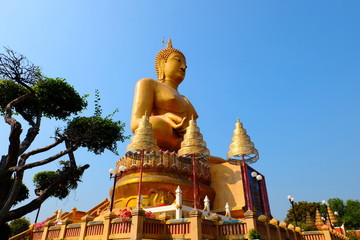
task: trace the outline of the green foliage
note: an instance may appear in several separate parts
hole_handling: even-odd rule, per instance
[[[338,198],[332,198],[328,200],[328,202],[330,207],[333,211],[338,213],[338,218],[339,222],[334,224],[336,226],[342,226],[340,225],[344,222],[344,218],[345,212],[346,207],[343,200]],[[322,211],[325,212],[325,209]]]
[[[335,225],[339,226],[345,223],[345,229],[356,229],[360,227],[360,202],[357,200],[347,200],[344,205],[344,201],[338,198],[332,198],[328,200],[330,208],[334,211],[338,212],[338,221]],[[317,207],[322,215],[326,215],[326,207],[324,204],[313,202],[307,203],[309,202],[299,202],[294,204],[298,225],[303,229],[309,229],[305,226],[306,224],[306,215],[308,211],[314,221],[315,218],[316,210]],[[292,208],[291,207],[288,211],[285,222],[295,225],[295,221]]]
[[[344,216],[342,220],[346,223],[345,224],[346,229],[356,229],[360,228],[360,202],[357,200],[347,200],[346,202],[346,206]]]
[[[4,115],[7,105],[12,102],[11,114],[12,116],[11,127],[21,127],[26,131],[12,131],[10,136],[15,140],[10,143],[9,152],[1,158],[0,166],[10,157],[10,165],[0,175],[3,187],[0,192],[0,203],[1,207],[9,199],[10,193],[16,194],[17,198],[12,201],[12,206],[28,197],[28,189],[23,185],[20,190],[12,187],[14,183],[7,171],[21,163],[25,170],[49,163],[59,158],[65,152],[60,152],[53,154],[54,150],[62,148],[60,144],[65,143],[64,147],[68,150],[69,162],[61,161],[61,168],[56,171],[39,172],[34,177],[34,183],[37,189],[45,191],[42,201],[51,196],[61,199],[65,198],[71,190],[76,188],[85,169],[89,168],[88,164],[78,167],[73,153],[79,147],[85,147],[96,154],[100,154],[107,149],[115,153],[117,149],[117,141],[123,141],[128,138],[124,135],[124,124],[119,121],[114,121],[110,119],[117,110],[107,117],[103,118],[100,103],[100,93],[96,90],[95,110],[94,117],[76,117],[71,120],[71,116],[76,115],[87,107],[86,95],[80,96],[78,92],[62,78],[52,78],[44,77],[38,67],[28,61],[24,56],[6,48],[6,54],[0,53],[0,108],[0,115]],[[38,136],[42,117],[58,120],[67,120],[67,127],[62,131],[56,130],[54,142],[46,147],[39,147],[35,152],[31,146]],[[30,202],[19,208],[10,210],[8,204],[1,213],[0,222],[7,221],[18,218],[34,210],[36,206]],[[48,152],[49,156],[45,162],[40,159],[27,162],[28,158],[19,159],[19,149],[21,154],[34,158],[36,154]],[[30,127],[26,130],[22,122],[27,122]],[[16,176],[22,179],[23,175],[20,174]],[[16,140],[21,142],[20,147]],[[29,167],[28,163],[34,163]]]
[[[249,235],[249,239],[262,239],[262,238],[261,234],[254,229],[251,229],[249,232],[248,237]]]
[[[355,232],[351,231],[346,231],[346,237],[350,238],[348,239],[351,240],[360,240],[360,239],[356,234]]]
[[[23,218],[16,219],[11,221],[9,224],[11,231],[11,235],[13,236],[23,232],[29,229],[30,223],[30,222],[27,218],[23,217]]]
[[[60,182],[54,190],[51,195],[52,196],[60,199],[64,199],[69,195],[70,191],[77,188],[78,184],[81,180],[82,175],[84,171],[80,168],[75,167],[70,167],[69,162],[65,161],[61,161],[62,168],[57,171],[45,171],[34,174],[33,180],[35,187],[40,190],[44,190],[49,187],[52,183],[56,181],[58,177],[66,171],[72,171],[68,178],[64,179],[64,181]]]
[[[316,212],[316,208],[319,208],[320,204],[321,203],[311,202],[302,201],[300,202],[296,202],[294,205],[295,212],[296,214],[296,218],[298,225],[301,223],[305,224],[306,226],[306,220],[308,211],[312,219],[315,219]],[[285,221],[287,223],[292,223],[294,226],[295,224],[295,220],[293,210],[292,208],[289,208]]]
[[[2,93],[0,96],[0,109],[3,114],[4,114],[7,104],[11,102],[13,100],[29,92],[30,91],[21,85],[11,80],[0,80],[0,92]],[[18,113],[24,114],[27,116],[33,115],[36,110],[37,103],[34,98],[30,98],[25,101],[20,103],[15,106],[15,112]]]
[[[49,186],[56,180],[57,174],[55,171],[43,171],[35,174],[33,178],[34,186],[35,184],[36,189],[43,190],[44,190]]]
[[[72,114],[76,114],[82,110],[87,106],[87,102],[76,91],[73,87],[66,83],[65,79],[59,78],[41,78],[32,88],[36,94],[15,106],[15,112],[21,114],[26,119],[33,119],[39,113],[48,118],[65,119]],[[3,114],[7,104],[11,101],[25,94],[30,92],[28,89],[13,81],[9,80],[0,80],[0,90],[3,93],[0,97],[0,109]]]
[[[101,117],[102,113],[102,109],[100,103],[99,103],[101,99],[100,97],[100,93],[98,89],[96,89],[95,92],[95,109],[94,116],[99,117]]]
[[[319,230],[315,227],[317,226],[311,226],[307,224],[302,222],[298,222],[297,228],[298,227],[305,231],[314,231]],[[290,223],[293,224],[295,227],[295,223]]]
[[[77,91],[62,78],[44,78],[37,83],[34,87],[36,93],[36,97],[39,102],[40,107],[44,116],[50,118],[61,119],[65,119],[71,115],[79,112],[84,109],[87,105],[86,101],[79,95]]]
[[[12,206],[14,206],[20,202],[28,198],[29,196],[29,191],[25,184],[22,183],[19,193],[16,195],[16,199]],[[2,188],[3,186],[5,191],[10,191],[10,189],[13,185],[14,180],[12,177],[6,185],[6,183],[2,183]]]
[[[124,137],[124,124],[119,121],[114,121],[110,119],[98,117],[99,116],[93,116],[91,117],[77,117],[68,123],[65,133],[70,141],[75,145],[87,148],[88,150],[97,154],[101,154],[106,149],[107,149],[117,154],[117,141],[123,141],[128,137]]]

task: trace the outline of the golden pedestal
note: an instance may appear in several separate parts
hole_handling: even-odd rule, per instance
[[[194,199],[192,176],[192,165],[179,161],[176,153],[167,151],[161,152],[159,156],[146,156],[145,154],[143,169],[142,192],[142,207],[146,208],[155,206],[170,205],[175,201],[175,192],[178,186],[180,186],[182,193],[183,204],[192,207]],[[122,176],[117,179],[114,203],[114,208],[132,207],[136,207],[139,179],[140,160],[125,156],[117,162],[117,168],[122,165],[126,166],[126,169]],[[197,162],[198,197],[197,201],[200,208],[202,208],[204,203],[203,201],[206,195],[210,199],[211,205],[214,201],[215,197],[215,192],[210,186],[210,164]]]

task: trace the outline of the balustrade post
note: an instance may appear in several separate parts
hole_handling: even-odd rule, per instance
[[[283,221],[279,224],[280,233],[281,232],[283,231],[281,229],[285,230],[286,236],[285,238],[289,238],[290,240],[289,232],[287,228],[287,223]],[[283,238],[282,236],[281,240]]]
[[[116,217],[116,214],[112,212],[107,212],[104,216],[104,223],[103,221],[104,226],[102,238],[104,240],[108,240],[109,234],[110,236],[111,227],[111,223],[112,219]]]
[[[211,216],[210,215],[210,220],[214,221],[214,225],[216,226],[216,232],[215,239],[220,239],[220,235],[221,237],[219,230],[219,221],[221,221],[221,217],[219,216],[216,213],[214,214]]]
[[[132,212],[131,230],[130,235],[130,239],[133,240],[141,240],[143,236],[143,228],[145,217],[145,212],[143,209],[139,208],[135,208]]]
[[[330,232],[331,229],[326,225],[325,225],[321,228],[322,230],[323,235],[324,233],[325,240],[332,240]]]
[[[253,229],[257,230],[256,221],[255,216],[256,218],[256,214],[251,210],[247,210],[244,214],[246,223],[247,232],[248,234],[250,230]]]
[[[48,236],[49,230],[50,227],[54,225],[54,222],[53,221],[49,221],[44,224],[43,233],[41,239],[42,240],[46,240]]]
[[[73,222],[72,219],[68,218],[67,218],[61,222],[61,227],[59,235],[59,239],[64,239],[65,237],[66,229],[67,225],[72,223]]]
[[[87,225],[88,222],[93,220],[95,218],[90,215],[85,215],[85,216],[81,218],[81,222],[80,235],[78,240],[84,240],[86,235]]]
[[[295,226],[291,224],[290,223],[287,227],[288,233],[290,235],[289,231],[290,232],[291,230],[291,234],[294,236],[294,240],[297,240],[297,236],[295,230]]]
[[[262,236],[266,239],[271,239],[270,231],[269,226],[269,219],[264,215],[260,215],[258,219],[259,221],[263,222],[266,230],[266,231],[265,235],[267,236]]]
[[[273,218],[272,218],[269,223],[274,226],[276,227],[276,231],[277,239],[281,239],[281,232],[279,224],[279,221],[277,219]]]
[[[297,239],[300,240],[302,239],[302,234],[301,236],[302,229],[299,227],[295,227],[295,234]]]
[[[202,238],[202,214],[199,210],[195,209],[192,209],[194,210],[190,211],[190,232],[191,237],[189,238],[192,240],[201,240]]]

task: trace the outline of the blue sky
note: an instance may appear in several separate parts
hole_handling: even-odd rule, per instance
[[[156,78],[154,59],[157,52],[165,46],[161,43],[172,37],[174,47],[179,49],[186,55],[188,68],[186,79],[178,90],[194,104],[199,115],[198,124],[212,155],[226,158],[236,119],[240,118],[260,154],[260,159],[252,166],[265,176],[272,214],[276,219],[283,220],[289,207],[287,195],[293,195],[297,201],[319,201],[334,197],[345,199],[360,199],[359,182],[360,90],[360,2],[356,0],[291,1],[281,0],[262,1],[258,0],[216,1],[112,1],[40,1],[0,0],[0,46],[7,46],[25,55],[35,64],[41,66],[43,73],[50,77],[64,77],[82,94],[90,93],[89,108],[83,115],[90,115],[93,110],[94,89],[99,89],[105,116],[117,108],[121,111],[114,118],[127,123],[126,132],[130,135],[129,125],[134,87],[137,80],[146,77]],[[79,188],[63,201],[53,199],[43,204],[39,219],[44,219],[60,208],[69,212],[75,206],[80,210],[86,211],[107,197],[112,184],[108,175],[108,169],[113,167],[119,157],[108,152],[96,157],[82,149],[75,154],[81,164],[90,163],[91,167],[85,174]],[[51,141],[50,137],[58,123],[45,120],[39,139],[34,147],[43,146]],[[7,144],[8,126],[1,122],[0,151],[4,154]],[[32,171],[25,175],[26,182],[32,187]],[[123,154],[128,143],[119,143],[119,154]],[[32,222],[36,216],[34,212],[28,216]],[[43,169],[56,168],[57,163]]]

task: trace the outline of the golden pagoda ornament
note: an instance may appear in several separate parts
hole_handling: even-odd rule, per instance
[[[338,222],[338,220],[335,215],[333,211],[330,207],[331,206],[328,206],[327,211],[328,211],[328,215],[330,219],[330,221],[333,225],[334,224]]]
[[[189,126],[186,129],[186,133],[182,142],[181,143],[181,147],[178,152],[179,160],[185,162],[191,162],[193,167],[193,183],[194,205],[194,209],[197,210],[197,192],[196,185],[197,187],[196,176],[196,161],[207,161],[210,155],[210,151],[206,148],[206,144],[201,133],[199,128],[196,124],[195,120],[191,119],[189,122]]]
[[[310,214],[310,212],[307,212],[306,219],[306,225],[311,226],[311,227],[315,226],[315,223],[313,219]]]
[[[188,162],[188,164],[191,160],[193,155],[194,155],[196,160],[201,161],[206,161],[209,159],[210,153],[206,146],[206,142],[204,140],[199,128],[196,124],[195,120],[191,119],[189,122],[189,125],[186,130],[186,135],[185,133],[184,138],[181,144],[181,147],[178,152],[179,159],[184,162]]]
[[[234,134],[232,138],[232,142],[229,147],[229,151],[227,155],[227,157],[230,163],[235,164],[240,164],[241,159],[242,160],[246,162],[245,163],[249,164],[254,163],[258,160],[259,156],[257,149],[254,147],[254,143],[251,141],[249,136],[247,135],[246,130],[243,126],[243,125],[238,118],[235,126],[235,130],[233,132]]]
[[[319,209],[316,209],[316,213],[315,224],[316,226],[320,226],[324,225],[324,223],[322,219],[321,214],[319,211]]]
[[[147,153],[157,154],[159,150],[154,134],[151,123],[149,122],[149,118],[146,114],[144,115],[143,115],[138,127],[135,131],[134,135],[132,136],[131,140],[126,149],[127,154],[128,153],[138,153],[142,150],[143,150]]]
[[[145,154],[158,155],[159,148],[156,143],[156,141],[152,127],[151,123],[149,121],[149,117],[145,114],[142,118],[137,129],[135,131],[134,135],[131,139],[131,141],[126,150],[128,156],[130,156],[136,159],[140,156],[140,173],[138,191],[137,208],[140,209],[141,203],[141,196],[142,182],[143,170],[144,158]]]

